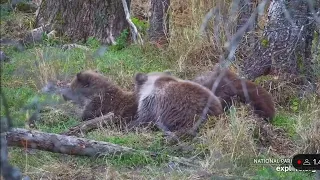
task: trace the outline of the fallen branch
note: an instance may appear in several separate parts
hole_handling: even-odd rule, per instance
[[[14,128],[7,132],[6,137],[8,146],[13,146],[20,147],[29,148],[47,151],[57,153],[72,155],[79,155],[84,156],[95,157],[103,155],[112,155],[126,153],[141,153],[145,155],[152,156],[150,157],[157,155],[157,153],[146,151],[140,150],[136,150],[131,148],[118,145],[106,142],[98,141],[91,140],[83,138],[78,138],[74,136],[69,136],[30,130],[18,128]],[[200,162],[183,158],[166,155],[170,160],[184,165],[198,167]]]
[[[62,46],[63,51],[64,50],[68,50],[76,48],[81,49],[87,51],[91,50],[87,47],[82,45],[76,44],[66,44]]]
[[[138,43],[139,42],[141,44],[143,44],[143,41],[136,27],[132,21],[131,22],[130,15],[128,7],[126,0],[122,0],[122,2],[127,21],[130,26],[132,37],[133,41],[135,42],[133,43],[137,43],[137,35],[139,39]]]
[[[82,135],[94,129],[98,129],[99,127],[103,127],[108,124],[105,122],[112,122],[112,121],[114,118],[114,114],[112,113],[108,113],[108,114],[86,121],[85,121],[78,125],[70,128],[68,131],[61,133],[61,135],[65,135],[70,136],[70,135],[74,136],[78,136],[79,134],[83,134]]]
[[[29,130],[18,128],[13,128],[11,131],[7,132],[6,139],[7,137],[8,146],[13,146],[43,150],[51,152],[58,153],[73,155],[94,156],[113,154],[119,153],[130,152],[134,151],[133,149],[126,147],[121,146],[106,142],[102,142],[71,136],[62,135],[50,133],[46,133],[38,131]]]

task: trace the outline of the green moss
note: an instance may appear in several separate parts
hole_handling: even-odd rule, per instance
[[[57,13],[55,17],[55,23],[58,23],[56,24],[62,26],[65,22],[63,16],[62,17],[62,12],[61,11],[57,12]]]
[[[297,57],[297,65],[300,73],[301,72],[303,75],[305,72],[304,61],[302,55],[298,53],[296,59]]]
[[[269,41],[265,38],[264,37],[261,41],[261,45],[265,48],[267,48],[269,45]]]

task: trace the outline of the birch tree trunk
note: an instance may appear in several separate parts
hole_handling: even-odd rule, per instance
[[[43,0],[38,11],[36,19],[36,27],[46,24],[52,24],[57,31],[64,35],[66,35],[73,40],[77,41],[82,40],[86,41],[88,37],[93,36],[100,40],[101,42],[110,44],[115,42],[116,39],[120,34],[123,30],[129,27],[125,15],[123,7],[121,0],[99,0],[93,1],[87,0],[77,1],[55,0]],[[126,0],[129,7],[131,0]]]
[[[244,70],[247,78],[252,80],[262,75],[270,72],[271,69],[273,73],[286,73],[297,76],[301,75],[305,75],[308,80],[312,81],[313,77],[311,57],[311,48],[315,26],[314,20],[310,17],[310,10],[307,1],[297,0],[278,0],[276,1],[272,1],[268,10],[268,21],[264,31],[263,37],[255,47],[253,55],[249,58],[247,58],[244,64]]]

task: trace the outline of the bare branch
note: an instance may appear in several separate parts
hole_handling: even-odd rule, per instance
[[[130,18],[130,14],[128,8],[128,6],[126,0],[122,0],[122,2],[124,10],[126,17],[126,19],[130,26],[132,37],[134,43],[137,43],[137,35],[139,39],[138,42],[139,44],[143,44],[143,41],[136,27],[133,22],[132,22]]]
[[[103,127],[109,123],[106,122],[112,122],[112,121],[114,118],[114,114],[112,113],[108,113],[108,114],[83,122],[80,124],[71,128],[67,131],[63,133],[60,134],[62,135],[66,135],[70,136],[70,135],[74,136],[78,136],[80,134],[82,135],[94,129],[96,129],[100,127]]]

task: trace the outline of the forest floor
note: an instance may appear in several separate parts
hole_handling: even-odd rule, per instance
[[[241,105],[235,107],[221,119],[213,118],[201,131],[199,135],[195,140],[185,142],[184,147],[166,144],[161,132],[149,131],[133,133],[122,132],[116,128],[103,128],[87,133],[84,138],[110,142],[137,149],[146,150],[172,156],[193,158],[202,162],[196,167],[189,167],[176,164],[163,157],[153,158],[142,154],[122,155],[117,155],[94,158],[65,155],[36,150],[27,150],[22,148],[10,147],[9,152],[10,163],[17,167],[32,179],[190,179],[314,179],[315,172],[288,172],[276,171],[280,165],[262,164],[254,164],[254,159],[269,158],[291,158],[290,152],[306,147],[306,138],[312,136],[312,129],[319,121],[319,113],[320,105],[318,99],[313,97],[305,101],[292,97],[288,102],[286,108],[277,104],[277,116],[272,123],[274,127],[282,130],[285,138],[294,143],[297,149],[281,149],[281,144],[273,144],[273,148],[260,146],[254,131],[258,118],[248,112],[251,108]],[[35,103],[42,109],[51,107],[51,110],[40,113],[40,119],[37,123],[37,130],[46,132],[61,133],[80,122],[77,116],[73,114],[72,105],[65,102],[60,97],[46,94],[40,91],[49,80],[69,81],[77,72],[88,69],[97,69],[123,88],[129,90],[133,90],[133,77],[135,73],[140,72],[162,71],[168,69],[177,71],[178,63],[176,54],[169,50],[159,49],[148,45],[142,46],[134,45],[126,46],[121,50],[110,46],[100,57],[95,53],[100,48],[100,44],[94,38],[90,38],[84,45],[90,48],[89,52],[81,49],[61,50],[56,40],[45,40],[41,43],[31,45],[21,52],[10,46],[1,46],[1,48],[10,58],[9,62],[1,63],[1,87],[9,101],[9,109],[14,120],[14,127],[28,128],[26,124],[27,119],[35,110]],[[20,31],[26,30],[32,21],[28,14],[16,12],[10,12],[1,15],[1,36],[16,37]],[[191,74],[182,77],[180,72],[180,78],[193,78]],[[5,115],[1,107],[1,116]],[[283,152],[278,154],[274,149]]]

